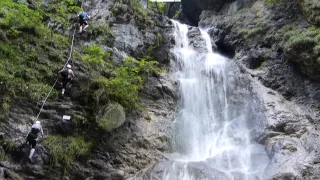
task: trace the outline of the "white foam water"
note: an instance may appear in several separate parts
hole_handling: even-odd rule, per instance
[[[179,72],[175,74],[180,83],[180,92],[179,111],[176,116],[174,128],[174,136],[172,140],[172,146],[175,153],[174,160],[187,163],[178,167],[175,163],[165,171],[164,180],[188,180],[205,179],[204,177],[200,178],[199,174],[187,167],[189,162],[203,162],[205,165],[225,174],[228,179],[245,179],[249,180],[263,179],[263,172],[269,161],[266,153],[263,147],[255,143],[251,137],[252,125],[249,123],[255,121],[248,114],[248,108],[249,104],[241,107],[235,105],[232,100],[230,94],[235,90],[233,80],[235,75],[228,68],[228,59],[212,51],[212,46],[210,38],[207,32],[201,29],[201,36],[205,43],[206,53],[199,52],[189,45],[188,32],[188,27],[173,20],[175,28],[174,35],[176,44],[172,51],[176,57]],[[241,101],[250,101],[249,97],[244,97]]]

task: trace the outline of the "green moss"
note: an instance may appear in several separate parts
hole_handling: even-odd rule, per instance
[[[92,22],[88,31],[93,37],[97,39],[99,37],[100,40],[103,40],[99,43],[104,44],[111,45],[113,43],[114,39],[113,33],[111,28],[109,24],[110,23],[102,22]]]
[[[159,33],[156,34],[157,40],[158,46],[159,46],[163,39],[161,34]]]
[[[68,50],[70,38],[52,31],[47,25],[46,19],[51,12],[47,11],[46,6],[37,7],[30,9],[27,5],[7,0],[1,1],[0,18],[0,66],[0,88],[1,92],[0,105],[1,119],[5,119],[8,111],[16,99],[29,101],[30,103],[37,102],[43,99],[49,91],[54,82],[54,80],[57,76],[55,71],[63,66],[66,58],[65,54]],[[54,90],[50,97],[51,98],[55,97],[58,91]]]
[[[157,39],[155,44],[149,45],[147,49],[147,54],[150,55],[156,48],[160,47],[161,43],[163,39],[162,40],[162,35],[159,33],[157,33],[156,36]]]
[[[100,127],[106,131],[111,131],[120,126],[125,121],[125,117],[126,118],[124,109],[120,104],[116,103],[111,103],[101,108],[97,116],[97,122]]]
[[[148,9],[150,9],[150,10],[159,14],[164,15],[166,14],[165,3],[161,2],[155,2],[148,0],[147,0],[148,2],[147,1],[148,5]]]
[[[302,50],[307,50],[313,47],[316,43],[314,39],[303,35],[298,35],[289,38],[288,42],[286,42],[285,49],[288,49],[286,50],[293,48],[291,49]]]
[[[98,106],[102,107],[109,103],[110,100],[118,102],[127,109],[133,109],[136,107],[138,100],[138,92],[142,89],[144,80],[148,77],[149,74],[160,71],[157,67],[156,69],[157,62],[153,61],[150,57],[144,57],[138,60],[131,57],[126,58],[123,64],[119,65],[109,61],[109,58],[111,54],[110,52],[106,52],[99,46],[94,44],[87,47],[83,47],[84,54],[82,56],[83,61],[89,65],[89,70],[91,76],[87,86],[83,87],[84,91],[87,95],[84,95],[84,97],[88,97],[88,99],[92,99],[94,103],[94,106]],[[157,35],[158,39],[162,39],[160,35]]]
[[[85,141],[83,137],[80,136],[66,137],[52,135],[47,139],[45,140],[44,144],[48,149],[50,153],[50,160],[52,165],[59,163],[65,168],[66,168],[78,157],[87,155],[93,150],[94,144],[93,142],[89,141]]]
[[[120,10],[116,7],[111,9],[112,14],[117,15],[121,14],[120,13]]]
[[[155,22],[152,19],[150,15],[150,13],[153,13],[153,11],[147,8],[144,8],[140,0],[133,0],[129,1],[123,0],[117,0],[117,1],[111,11],[115,15],[119,15],[126,14],[130,16],[126,16],[126,17],[128,21],[133,18],[135,20],[139,27],[144,29],[151,26],[154,26]]]
[[[146,79],[149,74],[159,70],[155,66],[158,62],[151,61],[150,57],[145,57],[137,60],[129,56],[125,61],[124,65],[117,67],[113,72],[113,77],[104,82],[104,87],[106,87],[109,94],[112,99],[118,102],[124,106],[131,109],[136,107],[138,100],[138,92],[142,89],[143,85],[143,80]]]
[[[240,34],[242,34],[244,36],[245,40],[252,40],[259,36],[264,35],[264,33],[270,28],[265,24],[257,24],[259,25],[255,25],[257,26],[252,28],[246,29],[242,29],[240,30]]]
[[[313,48],[314,54],[317,54],[315,55],[320,56],[320,43],[318,43],[318,45]]]
[[[146,117],[146,119],[149,123],[152,119],[149,115]]]
[[[83,46],[83,50],[85,54],[82,59],[83,59],[83,61],[96,69],[103,69],[106,65],[106,60],[109,58],[107,54],[105,54],[104,50],[99,46],[95,44],[93,44],[89,46]]]
[[[6,152],[10,152],[16,149],[17,148],[16,144],[13,140],[9,139],[5,140],[2,140],[0,143],[2,147],[3,147]]]
[[[297,1],[300,7],[305,15],[312,24],[319,26],[320,24],[320,8],[319,10],[320,3],[319,1],[307,0],[301,0]]]
[[[285,43],[285,50],[288,51],[292,50],[303,51],[309,51],[310,49],[314,49],[314,53],[318,53],[318,45],[320,45],[320,43],[316,37],[319,36],[320,32],[319,28],[310,28],[306,30],[293,30],[286,33],[284,37]]]
[[[173,17],[173,19],[177,19],[180,15],[182,11],[181,9],[178,11],[176,11]]]
[[[12,171],[8,169],[4,169],[3,171],[4,173],[4,177],[6,177],[6,179],[15,180],[23,180],[23,178],[19,175],[13,171]]]
[[[239,10],[235,13],[237,14],[241,14],[249,11],[251,9],[249,8],[243,8]]]
[[[296,28],[291,31],[287,32],[284,37],[285,47],[284,45],[284,50],[289,59],[299,64],[302,72],[303,73],[311,78],[316,80],[320,79],[320,73],[319,69],[320,69],[319,63],[320,49],[320,42],[318,38],[320,34],[320,28],[316,27],[312,27],[307,29],[302,29]]]
[[[276,4],[280,4],[281,1],[279,0],[264,0],[266,4],[271,5]]]

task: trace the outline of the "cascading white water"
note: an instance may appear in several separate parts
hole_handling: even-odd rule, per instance
[[[174,33],[176,46],[171,50],[175,55],[180,71],[175,74],[180,83],[180,89],[181,95],[180,104],[180,108],[175,121],[174,136],[172,144],[175,155],[174,160],[179,161],[166,170],[164,177],[165,180],[183,180],[202,179],[194,172],[187,167],[188,162],[203,162],[207,166],[224,173],[230,179],[263,179],[261,175],[268,162],[268,158],[263,148],[253,142],[250,136],[253,126],[251,123],[255,121],[252,116],[248,116],[250,106],[248,97],[235,99],[242,101],[241,106],[235,105],[234,101],[236,88],[235,83],[235,76],[232,71],[228,69],[228,60],[224,57],[213,52],[210,38],[206,31],[201,30],[202,38],[205,42],[206,53],[199,52],[189,45],[188,32],[187,26],[174,21],[175,31]],[[181,161],[186,163],[181,165]]]

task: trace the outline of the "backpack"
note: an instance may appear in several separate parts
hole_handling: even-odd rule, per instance
[[[31,132],[31,133],[28,134],[27,139],[28,140],[30,141],[33,140],[37,139],[38,137],[37,133],[35,134]]]
[[[40,131],[40,129],[36,128],[32,128],[31,131],[32,134],[38,134]]]
[[[79,16],[79,17],[81,20],[85,20],[86,18],[86,14],[85,13],[81,13]]]
[[[63,78],[67,78],[69,73],[68,69],[67,68],[60,73]]]

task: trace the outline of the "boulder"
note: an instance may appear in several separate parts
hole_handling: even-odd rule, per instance
[[[101,108],[97,116],[97,122],[101,128],[102,128],[107,131],[111,131],[119,127],[124,123],[126,119],[126,115],[123,107],[118,103],[111,103]]]

